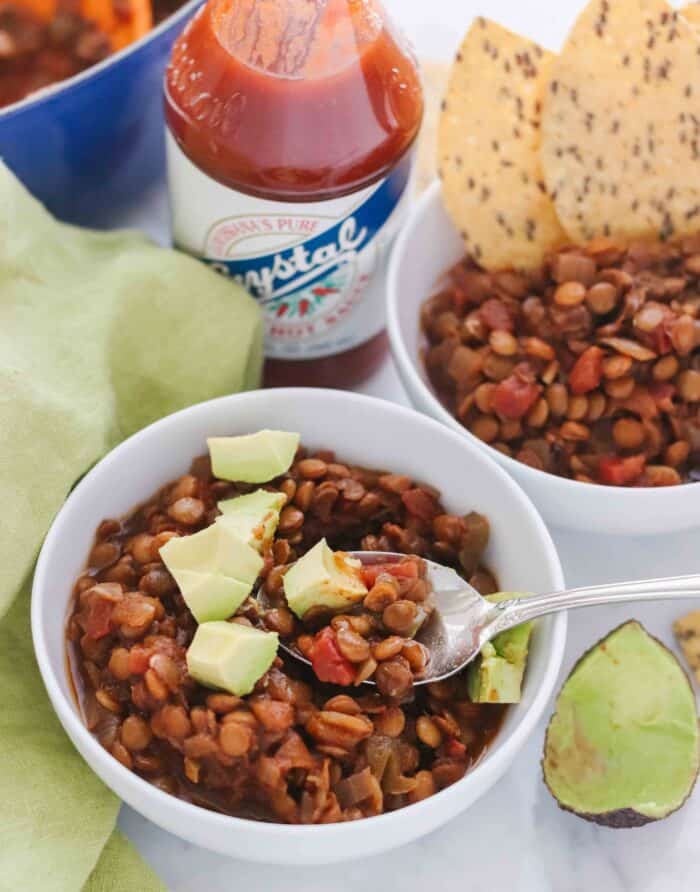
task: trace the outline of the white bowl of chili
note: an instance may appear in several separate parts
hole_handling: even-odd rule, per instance
[[[700,483],[690,482],[675,486],[643,487],[613,486],[578,481],[534,468],[502,453],[474,435],[442,403],[429,379],[423,359],[426,342],[421,326],[422,304],[439,289],[449,269],[464,257],[463,244],[442,205],[439,181],[435,182],[413,207],[408,220],[393,248],[387,282],[387,323],[392,352],[402,382],[413,405],[457,432],[504,467],[530,496],[548,523],[555,527],[602,533],[638,535],[666,533],[696,527],[700,520],[698,505]]]
[[[105,517],[123,517],[170,480],[186,472],[193,458],[206,451],[206,437],[246,433],[269,427],[298,431],[308,447],[336,450],[338,459],[406,474],[439,488],[446,510],[458,513],[476,510],[488,515],[492,530],[485,561],[498,575],[502,588],[538,591],[555,590],[564,586],[560,562],[546,528],[529,499],[497,465],[466,439],[412,410],[369,397],[327,390],[283,389],[234,395],[197,405],[162,420],[130,438],[97,464],[73,491],[51,527],[38,560],[32,594],[32,626],[35,651],[46,688],[64,728],[88,764],[124,801],[160,826],[196,844],[228,855],[269,863],[304,864],[325,863],[375,854],[426,835],[475,802],[502,776],[533,731],[553,691],[563,657],[567,620],[563,614],[536,623],[521,703],[508,709],[501,729],[479,763],[456,783],[420,802],[389,813],[350,822],[313,826],[288,825],[237,818],[211,811],[164,792],[125,767],[104,749],[84,724],[74,697],[66,655],[66,619],[76,578],[82,573],[97,527]]]

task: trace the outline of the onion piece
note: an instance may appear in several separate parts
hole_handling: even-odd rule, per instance
[[[382,782],[382,789],[385,794],[396,795],[400,795],[413,791],[417,785],[417,779],[404,776],[401,772],[400,761],[400,755],[397,747],[392,753],[388,761]]]
[[[361,771],[338,782],[333,789],[342,808],[349,808],[374,796],[377,788],[377,780],[368,766]]]
[[[365,746],[365,751],[368,763],[373,775],[380,781],[384,775],[389,758],[393,749],[393,744],[392,739],[383,735],[376,735],[376,734],[367,739]]]

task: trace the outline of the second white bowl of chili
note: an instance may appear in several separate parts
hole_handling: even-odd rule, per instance
[[[442,206],[440,184],[436,181],[414,206],[409,219],[393,248],[388,279],[388,330],[392,351],[402,382],[413,405],[460,434],[500,463],[532,498],[547,522],[557,527],[602,533],[639,535],[666,533],[694,527],[700,522],[698,503],[700,483],[691,481],[669,486],[613,486],[556,475],[526,464],[490,445],[485,440],[498,442],[498,434],[490,430],[477,430],[484,439],[478,437],[457,419],[435,390],[424,361],[427,342],[421,323],[421,313],[424,303],[444,286],[448,271],[464,257],[463,243]],[[638,460],[628,449],[620,460],[616,455],[606,468],[611,479],[624,472],[626,455]],[[634,413],[625,411],[620,414],[634,423],[626,425],[633,436],[637,428]],[[654,466],[652,470],[662,481],[673,469]],[[565,415],[556,422],[557,431],[568,420]],[[567,434],[578,435],[579,429],[572,428]],[[497,417],[491,426],[496,428],[499,422]],[[547,345],[545,335],[539,341]]]

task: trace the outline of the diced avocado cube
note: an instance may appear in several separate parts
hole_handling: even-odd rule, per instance
[[[285,494],[263,490],[257,491],[218,503],[218,507],[222,512],[222,516],[216,519],[218,523],[223,523],[236,533],[241,539],[261,553],[274,536],[279,520],[279,514],[286,501]]]
[[[171,539],[159,550],[163,561],[180,588],[184,600],[197,621],[223,620],[231,616],[250,593],[263,565],[263,560],[259,553],[240,538],[235,531],[216,523],[196,534]]]
[[[532,623],[526,623],[501,633],[482,649],[481,653],[468,668],[467,682],[470,699],[476,703],[519,703],[522,696],[522,686],[527,660],[532,629]],[[520,593],[501,592],[487,597],[490,601],[496,602],[518,598],[527,597]]]
[[[250,493],[219,502],[218,506],[221,511],[228,515],[240,514],[249,515],[263,515],[271,511],[279,512],[286,502],[286,497],[283,493],[261,489],[258,489]]]
[[[232,616],[250,593],[252,585],[224,575],[185,570],[178,570],[176,580],[189,609],[199,624]]]
[[[192,535],[170,539],[160,550],[160,554],[169,571],[177,579],[177,570],[183,570],[221,574],[252,585],[259,575],[263,565],[262,557],[234,531],[226,525],[215,523],[203,530]]]
[[[256,483],[265,483],[283,474],[290,468],[299,445],[300,437],[298,433],[268,430],[263,430],[254,434],[232,437],[209,438],[208,443],[212,465],[213,474],[219,479],[239,482]]]
[[[483,647],[480,655],[469,668],[468,675],[468,691],[471,701],[477,703],[518,703],[521,698],[521,689],[524,667],[513,664],[498,655],[493,645],[489,643]]]
[[[529,651],[529,646],[532,630],[532,623],[525,623],[496,636],[492,642],[498,655],[514,665],[519,666],[524,669]]]
[[[332,610],[343,610],[363,600],[368,591],[359,574],[360,562],[352,559],[342,553],[334,553],[327,544],[327,540],[323,539],[294,564],[284,577],[284,591],[290,609],[301,619],[311,607],[322,607]]]
[[[198,627],[186,657],[190,676],[200,683],[208,687],[229,692],[237,696],[244,696],[252,691],[256,683],[271,666],[277,653],[278,635],[235,623],[218,621],[201,623]]]

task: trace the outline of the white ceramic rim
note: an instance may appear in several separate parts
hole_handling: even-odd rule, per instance
[[[410,378],[415,386],[432,406],[436,416],[451,429],[460,433],[484,452],[496,457],[497,463],[508,469],[509,473],[519,476],[527,481],[527,486],[549,485],[563,505],[583,490],[596,494],[602,499],[609,499],[611,495],[620,500],[620,507],[632,515],[643,508],[647,512],[653,512],[654,506],[650,500],[669,511],[677,504],[677,487],[612,487],[594,483],[586,483],[559,476],[535,469],[497,451],[476,437],[451,415],[419,374],[401,335],[398,309],[400,298],[398,280],[402,259],[409,247],[409,242],[427,207],[435,201],[441,187],[440,181],[436,179],[409,211],[409,217],[394,243],[389,262],[387,278],[387,328],[393,356],[403,376]],[[682,484],[683,488],[700,486],[700,482]]]
[[[21,113],[34,106],[53,99],[59,94],[81,84],[85,81],[91,79],[97,80],[106,70],[128,56],[136,52],[143,46],[156,38],[163,32],[182,19],[188,18],[202,2],[202,0],[188,0],[185,4],[136,41],[110,55],[100,62],[66,79],[58,81],[32,93],[18,101],[0,109],[0,126],[5,119]]]
[[[487,753],[480,763],[461,780],[426,800],[396,811],[354,822],[306,826],[262,822],[219,814],[175,797],[158,789],[122,765],[104,750],[80,719],[73,704],[68,702],[55,679],[42,629],[40,592],[49,590],[47,555],[60,539],[62,514],[71,503],[79,498],[82,489],[92,486],[102,477],[109,479],[112,466],[123,453],[132,453],[137,458],[141,442],[148,437],[151,430],[175,425],[181,416],[219,403],[233,405],[247,400],[260,399],[260,390],[218,398],[171,414],[138,432],[120,444],[92,468],[70,494],[50,527],[37,562],[32,588],[31,621],[34,650],[46,690],[59,719],[80,752],[89,754],[89,760],[99,767],[98,775],[104,778],[115,771],[120,775],[125,801],[141,812],[140,801],[145,799],[173,816],[174,820],[162,823],[177,834],[176,818],[196,821],[203,827],[234,832],[239,827],[250,833],[273,839],[281,833],[300,838],[312,838],[321,845],[341,833],[350,844],[356,836],[359,843],[369,820],[380,834],[383,827],[405,821],[407,810],[419,823],[421,814],[438,795],[445,802],[462,797],[464,789],[484,765],[490,764],[497,759],[507,768],[538,722],[554,690],[563,658],[567,631],[567,617],[564,612],[553,616],[549,658],[542,682],[530,707],[505,743],[495,752]],[[479,449],[477,459],[490,461],[504,485],[528,513],[542,541],[559,588],[564,588],[564,579],[559,557],[547,528],[531,500],[508,474]],[[374,397],[344,391],[337,394],[350,403],[369,403],[381,405],[383,413],[412,416],[413,422],[434,427],[436,436],[457,438],[461,447],[474,452],[474,447],[436,421],[414,410]],[[303,400],[306,394],[320,391],[315,388],[287,388],[286,392],[290,400]]]

